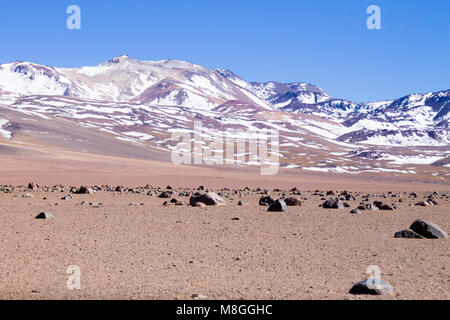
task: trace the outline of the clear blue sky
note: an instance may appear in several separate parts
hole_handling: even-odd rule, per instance
[[[358,102],[395,98],[414,92],[436,91],[450,88],[450,0],[421,1],[413,0],[256,0],[163,0],[41,0],[0,0],[0,63],[22,60],[60,67],[73,67],[98,64],[115,56],[126,54],[135,59],[146,60],[176,59],[189,61],[208,67],[229,69],[249,81],[279,81],[284,82],[303,81],[318,85],[334,97],[347,98]],[[82,30],[68,30],[66,26],[66,8],[72,4],[80,5],[82,12]],[[366,9],[371,3],[381,6],[382,30],[367,30],[366,25]]]

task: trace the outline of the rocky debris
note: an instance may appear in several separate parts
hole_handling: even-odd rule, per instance
[[[359,295],[363,294],[374,295],[394,295],[394,290],[390,284],[380,279],[365,279],[353,285],[349,292],[351,294]]]
[[[210,206],[217,205],[225,205],[225,203],[224,199],[215,193],[211,192],[197,192],[192,196],[190,198],[190,202],[189,200],[190,205],[194,206],[198,203],[203,203]]]
[[[423,201],[422,201],[420,201],[414,204],[417,206],[425,206],[423,207],[428,206],[428,203]]]
[[[349,212],[352,214],[361,214],[361,210],[357,208],[358,209],[354,209]]]
[[[327,200],[322,204],[323,208],[330,209],[342,209],[344,208],[344,204],[343,203],[340,199],[336,198],[331,198]]]
[[[259,205],[264,206],[269,206],[271,205],[276,201],[273,199],[269,196],[264,196],[262,197],[261,197],[259,201]]]
[[[82,186],[74,193],[79,194],[87,194],[91,195],[95,193],[94,192],[92,188],[91,187],[83,186]]]
[[[298,199],[293,197],[289,197],[285,199],[284,200],[287,206],[301,206],[302,204],[302,202]]]
[[[237,204],[239,206],[243,206],[246,204],[241,200],[239,200]]]
[[[396,232],[394,236],[394,238],[413,238],[422,239],[424,238],[413,231],[411,230],[401,230],[403,231]]]
[[[50,213],[44,212],[42,212],[38,214],[35,218],[36,219],[54,219],[55,217]]]
[[[414,221],[410,227],[411,230],[425,238],[431,239],[444,238],[448,238],[448,234],[440,227],[437,225],[433,223],[422,220],[418,220]]]
[[[69,195],[67,195],[63,197],[62,196],[61,200],[69,200],[73,198]]]
[[[429,198],[427,201],[428,204],[431,205],[438,205],[438,203],[435,199]]]
[[[273,204],[269,206],[268,211],[273,212],[281,212],[286,211],[286,208],[287,206],[285,201],[281,199],[277,199]]]

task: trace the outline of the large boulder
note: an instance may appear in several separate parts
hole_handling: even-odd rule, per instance
[[[362,294],[375,295],[394,295],[394,290],[390,284],[380,279],[366,279],[353,285],[349,292],[350,294],[354,294],[358,295]]]
[[[268,211],[273,212],[281,212],[286,211],[286,203],[284,200],[280,199],[277,199],[268,209]]]
[[[448,234],[437,225],[433,223],[422,220],[418,220],[414,221],[410,227],[411,230],[420,235],[426,238],[431,239],[444,238],[448,238]]]
[[[271,205],[276,201],[273,199],[269,196],[264,196],[262,197],[261,197],[259,201],[259,205],[264,206],[269,206]]]
[[[215,193],[211,192],[206,192],[208,193],[202,192],[198,192],[196,193],[190,197],[190,205],[194,206],[198,203],[203,203],[206,205],[212,206],[217,205],[225,205],[225,203],[224,199]]]
[[[334,199],[331,198],[327,200],[323,203],[323,208],[332,209],[343,209],[344,207],[344,205],[342,201],[338,198],[334,198]]]

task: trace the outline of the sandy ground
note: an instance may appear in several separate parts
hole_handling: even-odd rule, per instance
[[[394,233],[409,227],[413,221],[420,218],[435,223],[450,232],[450,201],[446,196],[439,200],[439,206],[417,207],[407,205],[417,201],[399,192],[404,200],[395,211],[365,211],[359,215],[352,215],[348,212],[357,206],[365,193],[375,193],[370,187],[354,193],[357,201],[348,201],[351,207],[340,210],[318,208],[322,200],[297,184],[290,185],[299,187],[307,198],[301,207],[288,207],[287,212],[267,212],[267,207],[258,206],[259,193],[226,196],[227,206],[202,208],[187,206],[163,206],[164,199],[144,194],[100,192],[93,195],[75,195],[69,200],[60,200],[67,192],[45,192],[41,190],[30,192],[34,198],[20,197],[26,192],[0,193],[0,214],[2,221],[0,232],[0,299],[190,299],[193,294],[200,294],[214,299],[450,299],[450,239],[434,240],[394,239]],[[394,287],[395,296],[356,296],[348,294],[352,284],[367,277],[365,273],[368,265],[379,265],[383,278]],[[68,290],[65,284],[69,276],[66,272],[69,265],[78,265],[81,271],[81,290]],[[33,218],[42,211],[49,212],[56,217],[52,220],[37,220]],[[99,208],[79,204],[83,201],[103,203]],[[382,198],[387,203],[396,202],[397,198]],[[237,206],[237,200],[243,200],[247,205]],[[188,197],[175,196],[187,203]],[[418,200],[422,199],[425,193],[419,193]],[[277,197],[279,192],[271,192],[272,196]]]

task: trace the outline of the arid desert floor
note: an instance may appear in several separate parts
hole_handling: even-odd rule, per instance
[[[27,186],[3,187],[0,193],[0,299],[191,299],[195,294],[205,299],[450,299],[450,239],[394,239],[395,232],[406,229],[418,218],[437,224],[446,232],[450,232],[450,191],[441,186],[434,196],[438,204],[422,207],[414,204],[428,198],[434,190],[416,192],[416,197],[397,186],[393,192],[379,187],[377,191],[354,188],[349,192],[356,200],[343,201],[350,205],[342,209],[325,209],[319,206],[328,198],[327,191],[333,190],[337,198],[346,187],[341,184],[325,189],[304,189],[300,184],[294,195],[289,188],[274,191],[278,186],[264,189],[237,187],[210,190],[222,195],[226,202],[225,206],[194,207],[189,205],[189,195],[197,190],[173,186],[173,190],[166,190],[166,185],[115,190],[116,186],[103,187],[93,194],[72,194],[69,185],[52,188],[41,186],[29,191]],[[381,270],[381,279],[391,284],[395,291],[393,296],[352,295],[348,293],[354,283],[367,278],[366,268],[376,264]],[[276,200],[284,195],[297,197],[303,205],[288,207],[285,212],[268,212],[267,207],[259,205],[259,199],[268,193]],[[397,206],[396,210],[366,210],[357,215],[349,213],[362,202],[371,203],[377,200]],[[81,290],[69,290],[66,285],[69,275],[66,268],[77,265],[81,272]],[[41,212],[51,213],[55,219],[34,219]],[[163,191],[174,192],[169,198],[158,198]],[[177,198],[183,205],[170,204],[170,198]],[[62,200],[68,194],[72,199]]]

